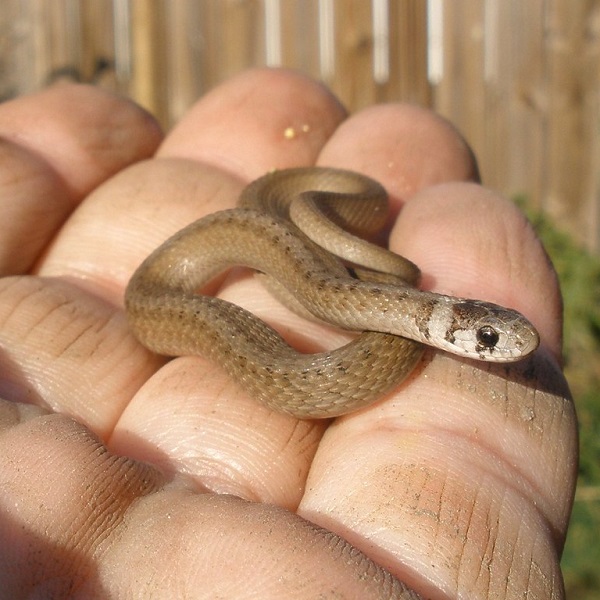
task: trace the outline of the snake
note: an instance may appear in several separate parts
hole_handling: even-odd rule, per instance
[[[277,411],[302,419],[320,419],[340,416],[364,408],[399,386],[414,370],[427,346],[468,359],[505,363],[523,359],[537,348],[540,337],[532,324],[517,311],[481,300],[453,297],[419,289],[420,270],[412,261],[376,244],[372,239],[388,220],[388,195],[382,184],[354,171],[315,166],[273,170],[244,187],[235,208],[214,212],[186,226],[153,251],[134,272],[125,290],[125,309],[130,327],[137,340],[151,351],[167,356],[199,355],[219,366],[250,396]],[[357,334],[349,343],[332,350],[310,353],[298,352],[271,326],[244,308],[202,292],[209,283],[232,267],[247,267],[261,274],[271,292],[294,312]]]

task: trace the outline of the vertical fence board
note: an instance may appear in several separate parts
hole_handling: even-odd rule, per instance
[[[593,140],[598,138],[600,117],[597,108],[598,86],[598,21],[600,8],[598,2],[588,1],[569,3],[554,1],[549,3],[546,57],[548,64],[548,118],[549,122],[546,209],[570,231],[579,231],[592,247],[598,248],[599,241],[596,236],[599,226],[598,221],[588,221],[594,214],[589,208],[592,194],[598,203],[598,187],[594,191],[590,181],[597,177],[598,163],[593,164],[589,159],[593,154]],[[595,105],[596,111],[591,114],[586,111],[586,107]],[[594,67],[590,68],[589,58],[595,55]]]
[[[319,23],[319,10],[318,3],[312,0],[308,2],[304,0],[282,0],[280,24],[281,32],[281,63],[272,63],[272,66],[285,65],[302,71],[314,77],[321,77],[320,62],[320,53],[322,45],[321,34]]]
[[[165,20],[165,7],[162,0],[137,0],[131,3],[132,35],[132,42],[131,46],[134,59],[132,63],[131,78],[129,92],[140,104],[156,115],[159,120],[165,123],[169,116],[167,87],[169,82],[166,76],[166,56],[168,51],[164,26]]]
[[[582,176],[582,190],[581,194],[585,203],[581,211],[581,221],[587,225],[584,238],[588,246],[596,252],[600,253],[600,3],[595,2],[590,7],[584,30],[584,34],[587,41],[583,58],[583,66],[581,72],[581,78],[585,85],[585,91],[581,119],[582,127],[586,137],[586,142],[581,151],[581,163],[575,167],[574,172]],[[569,202],[569,197],[565,195],[564,204],[568,206]],[[581,224],[577,223],[576,228]]]
[[[400,2],[392,0],[390,8],[390,70],[389,79],[380,86],[380,94],[378,100],[383,101],[396,98],[426,106],[431,105],[432,100],[427,65],[428,34],[427,29],[427,3],[420,0],[409,0],[405,2]]]
[[[115,67],[114,15],[112,9],[112,2],[108,0],[86,0],[82,5],[81,18],[82,22],[81,27],[83,40],[81,58],[82,79],[113,89],[117,87]]]
[[[433,105],[438,112],[453,122],[465,135],[477,152],[481,152],[485,144],[485,109],[484,104],[485,90],[483,78],[483,17],[484,3],[477,0],[466,0],[451,6],[445,2],[441,4],[442,14],[442,77],[434,88]]]
[[[166,38],[169,42],[169,50],[166,57],[166,68],[168,76],[167,96],[168,112],[168,122],[174,122],[180,118],[191,104],[197,99],[205,85],[206,76],[203,59],[204,53],[203,16],[201,3],[191,0],[173,0],[166,16]]]

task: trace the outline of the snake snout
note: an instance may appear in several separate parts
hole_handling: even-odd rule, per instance
[[[493,304],[474,300],[466,300],[452,304],[452,315],[446,331],[443,348],[456,354],[482,360],[497,362],[513,362],[523,358],[535,350],[539,344],[539,336],[532,324],[522,315],[516,311]]]
[[[476,329],[477,351],[481,359],[487,359],[499,362],[510,362],[522,359],[534,351],[539,346],[539,335],[531,323],[522,315],[516,311],[488,304],[487,308],[490,312],[484,323]]]

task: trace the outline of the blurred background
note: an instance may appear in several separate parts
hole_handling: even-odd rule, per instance
[[[559,272],[565,299],[565,355],[567,374],[576,402],[580,421],[581,467],[572,523],[562,563],[569,598],[600,600],[600,0],[302,0],[0,0],[0,102],[65,79],[90,83],[128,95],[153,113],[167,130],[199,96],[227,77],[252,66],[285,66],[298,69],[326,82],[352,112],[375,102],[408,101],[432,108],[456,124],[477,154],[484,183],[519,202],[537,228]]]

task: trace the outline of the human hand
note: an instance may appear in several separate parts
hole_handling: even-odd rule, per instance
[[[96,598],[141,597],[373,598],[404,597],[398,580],[430,598],[563,598],[559,562],[573,495],[577,461],[575,413],[560,369],[561,305],[555,276],[530,227],[511,203],[476,184],[477,171],[468,149],[453,128],[427,111],[404,105],[374,106],[349,118],[323,87],[290,72],[261,70],[245,73],[203,97],[163,141],[155,124],[137,107],[91,88],[66,85],[0,105],[1,160],[0,199],[5,217],[0,238],[0,410],[0,597]],[[147,352],[131,337],[122,309],[123,290],[134,268],[164,239],[197,217],[234,205],[243,185],[269,169],[316,164],[354,169],[378,179],[388,189],[395,214],[401,213],[390,234],[390,247],[417,263],[425,274],[423,286],[441,292],[493,301],[520,310],[538,327],[543,345],[531,360],[511,365],[477,364],[430,351],[407,383],[372,407],[332,422],[300,421],[273,412],[245,396],[215,365],[195,356],[166,361]],[[348,336],[291,314],[267,294],[253,276],[235,271],[213,288],[219,296],[253,310],[301,348],[315,350],[342,344]]]

